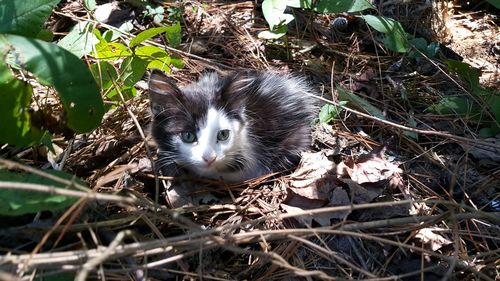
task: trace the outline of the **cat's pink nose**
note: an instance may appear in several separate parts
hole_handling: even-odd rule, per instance
[[[215,154],[211,154],[209,155],[203,155],[202,158],[207,164],[207,166],[210,166],[214,161],[215,163],[216,157],[216,155]]]

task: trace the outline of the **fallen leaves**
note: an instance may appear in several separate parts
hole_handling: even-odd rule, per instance
[[[367,203],[371,202],[381,195],[385,188],[402,184],[401,177],[402,170],[395,164],[388,161],[384,156],[387,147],[382,146],[367,154],[363,155],[357,159],[349,158],[338,164],[333,163],[333,150],[323,150],[319,152],[303,154],[302,162],[297,169],[290,177],[287,188],[288,196],[281,206],[288,213],[294,214],[302,211],[324,207],[343,206],[355,203]],[[344,219],[350,211],[341,212],[332,212],[312,215],[307,218],[301,217],[300,222],[307,225],[312,226],[312,219],[323,226],[330,225],[330,219]]]

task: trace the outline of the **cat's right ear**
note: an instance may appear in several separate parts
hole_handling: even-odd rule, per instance
[[[162,112],[169,106],[176,104],[181,103],[182,97],[182,92],[176,85],[174,81],[170,78],[163,72],[157,69],[153,69],[151,73],[149,78],[149,82],[148,86],[152,113],[156,115]]]

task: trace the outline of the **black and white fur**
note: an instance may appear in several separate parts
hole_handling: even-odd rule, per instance
[[[259,73],[255,72],[237,73],[222,77],[214,73],[208,73],[201,76],[198,81],[181,89],[176,86],[174,82],[159,70],[154,70],[150,76],[149,91],[153,116],[152,135],[159,147],[159,167],[173,162],[202,177],[222,179],[231,182],[239,182],[272,172],[290,168],[299,162],[301,152],[309,148],[311,141],[311,125],[316,109],[311,97],[307,94],[310,90],[303,79],[288,75],[281,75],[268,71]]]

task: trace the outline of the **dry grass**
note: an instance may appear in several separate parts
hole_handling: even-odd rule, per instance
[[[146,91],[106,115],[101,127],[88,136],[79,136],[70,142],[61,139],[57,144],[64,148],[66,169],[85,179],[94,190],[67,211],[32,222],[12,224],[1,230],[0,280],[29,279],[32,274],[49,279],[65,272],[76,273],[76,280],[173,280],[187,279],[230,280],[499,280],[500,215],[492,205],[499,200],[500,169],[470,157],[459,144],[480,143],[498,149],[498,145],[475,139],[477,129],[468,121],[453,116],[433,115],[423,110],[440,96],[465,89],[462,83],[448,74],[438,59],[424,61],[418,64],[386,51],[366,25],[353,18],[348,30],[340,32],[329,27],[333,15],[319,15],[312,18],[307,12],[297,12],[297,25],[290,29],[288,45],[257,40],[256,33],[267,28],[254,2],[223,3],[215,2],[205,5],[190,0],[184,7],[184,51],[172,51],[183,57],[186,67],[174,73],[172,77],[182,84],[194,80],[198,74],[209,68],[223,73],[240,69],[278,69],[285,72],[297,72],[308,76],[320,96],[330,101],[338,101],[335,84],[355,91],[387,115],[389,122],[368,116],[359,109],[347,109],[335,124],[315,128],[315,151],[334,148],[336,158],[356,157],[386,143],[403,170],[401,181],[394,189],[388,183],[381,194],[372,202],[323,207],[288,213],[280,206],[289,195],[292,178],[287,176],[267,177],[232,186],[210,181],[190,181],[158,177],[144,162],[154,156],[154,145],[139,132],[147,131],[150,118]],[[442,0],[430,7],[416,1],[412,5],[393,4],[380,7],[380,13],[399,19],[408,30],[435,40],[451,40],[445,27],[451,20]],[[304,218],[344,212],[343,219],[332,219],[330,225],[304,224]],[[9,151],[19,161],[41,167],[46,161],[26,151]],[[83,11],[80,6],[71,6],[53,20],[81,20]],[[185,190],[175,204],[169,194],[171,183]],[[26,165],[1,161],[13,169],[27,170]],[[419,134],[418,141],[402,132],[409,127]],[[402,64],[394,74],[386,71],[401,59]],[[408,122],[410,116],[416,121],[416,126]]]

